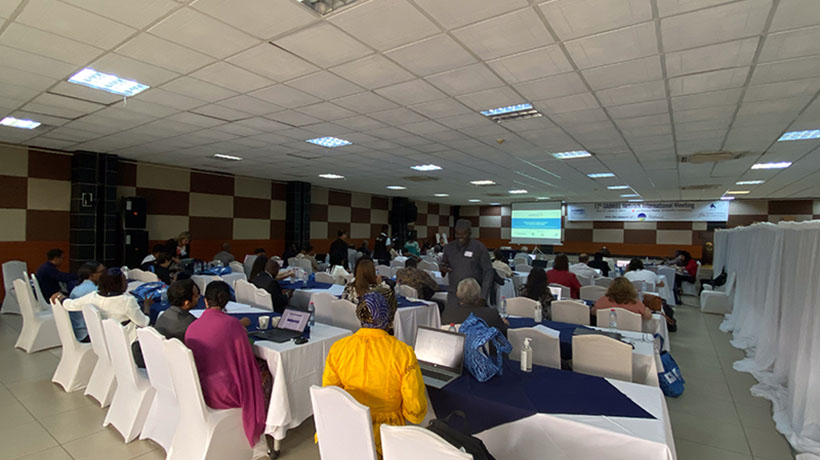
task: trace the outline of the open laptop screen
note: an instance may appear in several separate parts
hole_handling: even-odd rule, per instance
[[[282,315],[277,327],[281,329],[285,329],[303,332],[310,316],[308,312],[287,308],[286,308]]]
[[[418,327],[417,332],[414,350],[418,361],[426,364],[460,373],[462,369],[465,335],[438,329],[423,327]]]

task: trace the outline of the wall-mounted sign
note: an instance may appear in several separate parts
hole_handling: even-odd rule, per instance
[[[571,204],[567,205],[567,218],[571,221],[713,221],[724,222],[728,220],[729,210],[729,201],[713,201],[711,202],[651,202],[629,203],[591,203]]]

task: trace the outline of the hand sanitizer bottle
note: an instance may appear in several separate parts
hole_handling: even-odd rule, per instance
[[[543,320],[543,316],[542,309],[540,303],[537,303],[534,308],[534,319],[536,323],[541,323]]]
[[[520,362],[521,370],[525,372],[532,372],[532,350],[530,345],[531,339],[529,338],[524,338],[524,342],[521,351],[521,360]]]

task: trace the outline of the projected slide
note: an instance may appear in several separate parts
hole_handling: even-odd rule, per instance
[[[535,203],[513,203],[511,214],[511,239],[513,243],[520,244],[562,244],[562,214],[560,202],[537,202]]]

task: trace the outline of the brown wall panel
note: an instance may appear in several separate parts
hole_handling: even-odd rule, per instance
[[[136,187],[137,169],[137,164],[124,161],[118,161],[118,185],[124,186]]]
[[[241,218],[246,218],[269,219],[270,217],[271,201],[266,199],[242,197],[234,196],[234,203],[233,207],[234,213],[234,217]]]
[[[233,218],[203,217],[189,217],[189,223],[190,231],[197,239],[208,240],[218,240],[229,241],[233,239]]]
[[[564,241],[592,241],[593,235],[593,229],[564,229]]]
[[[593,221],[593,228],[598,229],[620,229],[624,228],[624,222],[620,221]]]
[[[72,156],[60,154],[42,152],[30,149],[28,159],[28,177],[71,181],[72,171]]]
[[[624,231],[624,243],[631,244],[655,244],[657,240],[656,239],[656,230],[634,230],[628,229]]]
[[[370,208],[357,208],[353,207],[355,208],[351,208],[351,223],[370,223]]]
[[[813,213],[813,200],[784,200],[782,201],[769,201],[768,206],[768,214],[776,215],[811,214]]]
[[[339,230],[344,230],[347,234],[349,238],[351,224],[344,222],[335,222],[328,225],[328,233],[327,238],[331,240],[336,240],[337,236]]]
[[[479,212],[481,216],[500,216],[501,214],[501,207],[499,206],[481,206]]]
[[[659,230],[692,230],[694,224],[690,221],[656,221],[658,231]]]
[[[384,197],[371,196],[372,209],[387,210],[389,209],[389,198]]]
[[[280,239],[284,240],[285,236],[285,220],[272,220],[271,223],[270,238],[276,240]]]
[[[348,192],[344,192],[332,190],[328,190],[328,204],[338,206],[351,206],[351,194]]]
[[[501,228],[492,228],[484,227],[480,229],[480,235],[482,238],[499,239],[501,238]]]
[[[438,214],[439,212],[439,206],[438,204],[430,203],[428,205],[428,214]]]
[[[194,171],[191,171],[190,178],[190,192],[226,195],[234,195],[234,180],[233,176],[229,176],[216,174],[211,174]]]
[[[151,214],[172,215],[187,216],[189,213],[189,193],[187,192],[164,190],[145,188],[136,188],[136,195],[146,198],[146,213]]]
[[[26,210],[26,241],[51,241],[68,240],[69,236],[70,222],[70,211]]]
[[[271,200],[280,200],[287,201],[287,184],[283,183],[273,182],[271,184]]]
[[[26,209],[27,205],[27,177],[8,176],[0,175],[0,208]]]
[[[327,222],[328,218],[328,205],[318,204],[311,204],[310,217],[311,221],[318,222]]]
[[[730,215],[727,222],[727,227],[730,228],[740,226],[744,226],[749,225],[756,222],[768,222],[768,215]]]

